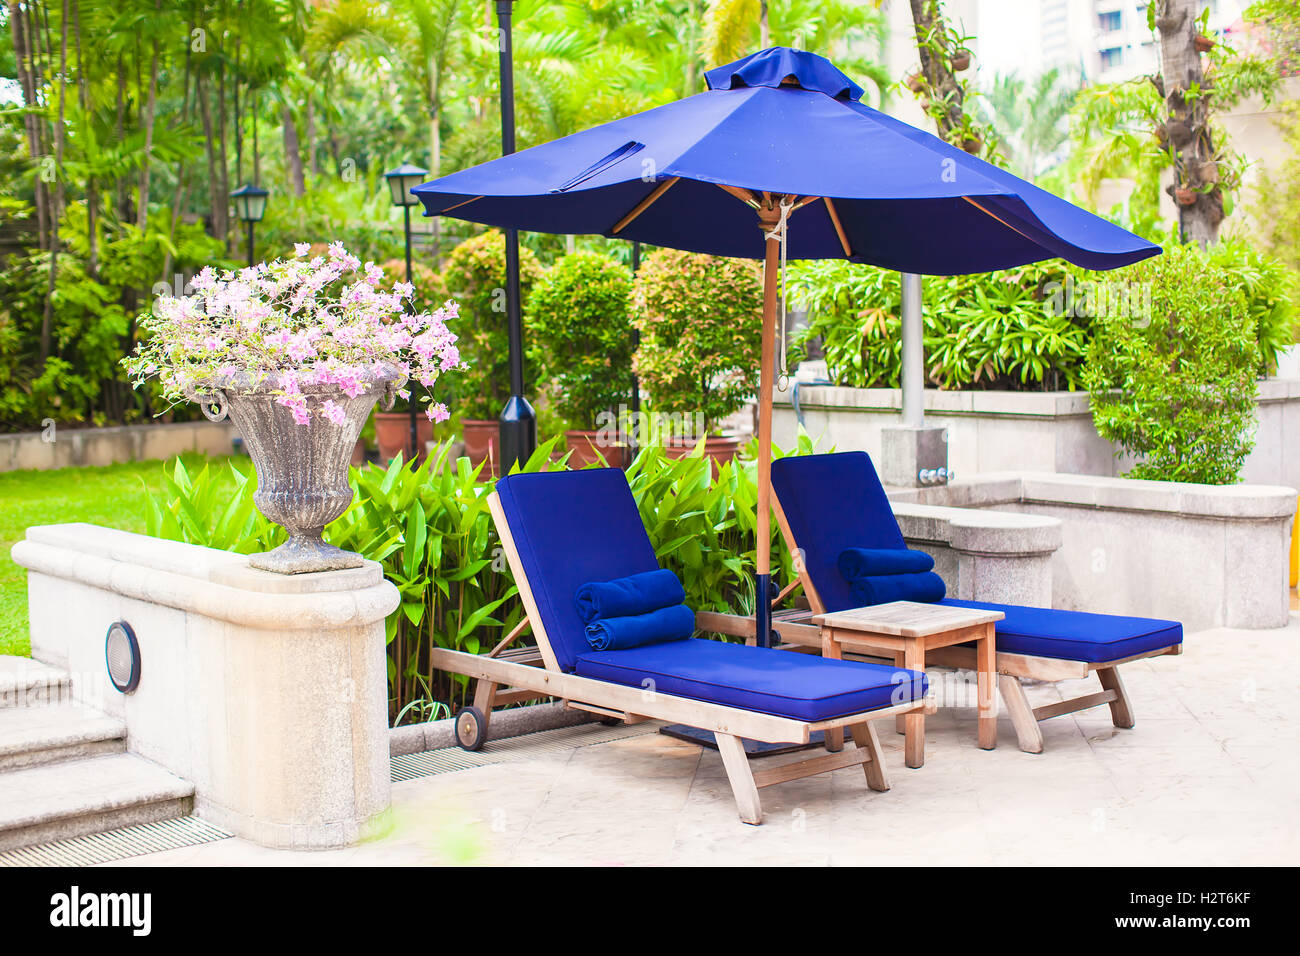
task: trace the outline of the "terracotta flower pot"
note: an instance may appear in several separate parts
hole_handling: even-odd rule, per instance
[[[739,453],[740,441],[734,436],[723,435],[706,437],[704,452],[704,456],[714,461],[713,472],[716,478],[721,464],[734,460]],[[665,453],[668,458],[678,459],[688,457],[697,443],[697,439],[669,437],[665,439]]]
[[[374,415],[376,439],[380,461],[385,462],[391,461],[400,451],[407,460],[411,460],[409,449],[410,420],[408,412],[379,412]],[[417,410],[417,459],[425,456],[426,443],[433,439],[433,423],[421,412]]]
[[[1198,194],[1196,190],[1186,187],[1176,187],[1174,191],[1174,200],[1181,206],[1190,206],[1196,203]]]
[[[963,140],[962,145],[963,150],[972,155],[977,155],[982,148],[983,142],[981,138],[977,137],[968,137]]]
[[[915,94],[919,94],[924,89],[924,79],[920,73],[909,75],[905,82],[909,90]]]
[[[968,53],[960,53],[951,58],[950,64],[953,72],[960,72],[968,69],[971,63],[971,55]]]
[[[1207,53],[1216,46],[1216,41],[1209,37],[1202,35],[1198,35],[1194,37],[1194,47],[1198,53]]]
[[[465,449],[465,455],[469,458],[472,465],[476,466],[489,458],[491,463],[480,472],[482,477],[496,477],[499,459],[499,423],[494,420],[477,420],[467,419],[462,422],[462,433]]]
[[[609,444],[605,432],[592,430],[568,430],[564,434],[569,453],[568,468],[575,469],[603,463],[609,467],[622,468],[627,467],[627,446],[622,443]]]

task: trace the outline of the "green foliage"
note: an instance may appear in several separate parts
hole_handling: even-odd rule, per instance
[[[599,412],[629,400],[633,385],[631,366],[633,331],[630,313],[632,275],[628,268],[606,256],[590,252],[578,252],[559,259],[534,287],[527,306],[531,332],[542,351],[542,364],[554,373],[555,403],[561,416],[578,429],[595,429]]]
[[[432,670],[427,657],[431,646],[484,654],[521,620],[524,613],[486,503],[493,484],[464,458],[450,462],[448,441],[414,471],[397,459],[385,470],[373,465],[349,473],[357,497],[347,512],[325,529],[327,541],[381,563],[386,578],[399,588],[402,604],[386,621],[391,720],[404,713],[426,716],[465,700],[468,681]],[[683,459],[668,458],[659,445],[643,446],[626,475],[661,564],[679,574],[692,609],[752,614],[756,548],[756,466],[751,459],[723,464],[715,480],[711,460],[702,457],[702,446]],[[281,541],[284,533],[261,517],[253,505],[254,482],[232,465],[233,481],[205,467],[195,476],[177,461],[164,476],[163,488],[146,496],[146,524],[149,534],[244,553],[269,549]],[[795,578],[792,561],[774,524],[772,530],[774,573],[787,581]],[[533,472],[565,466],[551,461],[557,439],[543,443],[520,471]],[[812,454],[809,437],[801,434],[796,454]]]
[[[1073,273],[1059,263],[1046,263],[986,274],[925,278],[924,339],[928,381],[939,388],[1026,389],[1075,388],[1088,337],[1086,324],[1062,310],[1049,308],[1044,288]],[[796,358],[815,337],[820,339],[830,375],[835,384],[857,387],[899,387],[901,361],[901,288],[897,272],[839,261],[798,263],[790,268],[789,296],[812,312],[810,322],[796,341]]]
[[[257,485],[252,474],[237,467],[234,461],[227,462],[229,477],[213,471],[207,462],[196,475],[191,475],[180,457],[171,462],[170,470],[164,466],[159,491],[146,495],[146,533],[152,536],[243,554],[269,550],[284,542],[286,535],[283,529],[268,520],[256,509],[253,498]]]
[[[448,404],[457,408],[466,419],[496,419],[509,395],[509,360],[506,297],[505,238],[500,231],[490,230],[458,245],[448,257],[443,277],[447,292],[460,304],[459,319],[447,324],[457,335],[461,354],[468,367],[458,378],[456,395]],[[520,300],[526,302],[534,283],[541,277],[542,267],[530,249],[520,246]],[[525,381],[538,381],[540,371],[535,367],[525,367]],[[531,330],[525,330],[525,340],[531,340]]]
[[[1219,484],[1234,483],[1253,444],[1254,396],[1261,359],[1255,325],[1238,279],[1230,271],[1204,255],[1194,246],[1173,246],[1162,255],[1133,266],[1129,272],[1134,281],[1152,286],[1152,308],[1149,324],[1111,316],[1099,316],[1082,379],[1091,392],[1094,421],[1100,434],[1140,460],[1127,474],[1131,477]]]
[[[1280,258],[1291,272],[1293,279],[1300,279],[1300,100],[1293,100],[1281,105],[1277,122],[1285,143],[1285,158],[1272,170],[1262,168],[1257,188],[1257,199],[1253,212],[1269,251]]]
[[[761,270],[755,263],[661,248],[645,258],[634,284],[635,324],[642,337],[633,362],[641,383],[660,413],[702,415],[707,429],[712,431],[719,421],[738,410],[754,395],[761,350],[762,302]]]
[[[1222,270],[1227,279],[1242,295],[1261,353],[1260,374],[1266,374],[1276,369],[1278,352],[1292,344],[1296,338],[1294,307],[1296,279],[1281,259],[1261,251],[1241,238],[1227,238],[1209,248],[1205,254],[1207,261]]]

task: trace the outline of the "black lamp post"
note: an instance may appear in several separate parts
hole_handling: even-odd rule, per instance
[[[417,205],[419,201],[411,192],[412,188],[425,180],[429,171],[406,162],[384,175],[390,189],[392,204],[402,207],[404,215],[405,257],[407,284],[412,283],[412,254],[410,209],[413,205]],[[416,404],[410,399],[409,404],[409,421],[410,461],[414,462],[418,456],[418,424]]]
[[[266,190],[250,183],[243,186],[231,194],[238,218],[247,224],[248,264],[251,268],[254,264],[254,224],[263,218],[269,194]]]
[[[514,229],[506,229],[505,237],[507,279],[506,290],[510,384],[511,393],[500,415],[499,432],[501,455],[501,473],[506,474],[515,461],[523,463],[530,457],[536,446],[536,415],[523,394],[523,350],[521,316],[518,231]],[[501,101],[502,153],[507,156],[515,151],[514,95],[511,16],[513,0],[496,0],[499,29],[499,58]]]

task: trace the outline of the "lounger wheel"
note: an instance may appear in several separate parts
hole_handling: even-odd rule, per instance
[[[467,706],[460,709],[455,715],[454,728],[456,738],[459,746],[468,751],[479,751],[487,739],[487,721],[483,713],[479,708],[472,706]]]

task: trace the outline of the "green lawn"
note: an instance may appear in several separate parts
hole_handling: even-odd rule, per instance
[[[157,460],[100,467],[72,468],[48,471],[21,471],[0,473],[0,654],[25,655],[30,654],[25,570],[12,562],[9,548],[24,537],[27,526],[71,522],[86,522],[142,533],[145,529],[145,485],[156,491],[164,463]],[[205,458],[198,454],[184,456],[186,465],[201,468]]]

